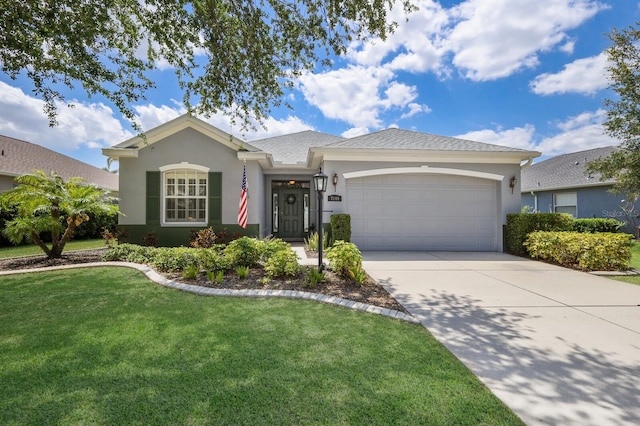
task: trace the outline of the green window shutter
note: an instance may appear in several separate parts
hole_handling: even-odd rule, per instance
[[[208,221],[209,225],[222,224],[222,172],[208,172],[208,198],[209,204],[208,209]]]
[[[161,173],[158,171],[146,171],[146,225],[160,225],[160,181]]]

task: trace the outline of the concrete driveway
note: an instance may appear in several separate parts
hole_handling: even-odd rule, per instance
[[[364,268],[402,304],[441,342],[474,372],[488,387],[529,425],[640,425],[640,287],[596,276],[499,253],[403,252],[364,252]]]

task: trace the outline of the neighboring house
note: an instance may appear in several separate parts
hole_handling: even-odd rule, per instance
[[[322,223],[326,227],[333,212],[351,214],[352,239],[361,249],[502,251],[502,230],[507,213],[520,211],[520,194],[519,187],[521,164],[541,154],[536,152],[398,129],[389,129],[349,139],[308,131],[246,143],[194,117],[184,115],[145,133],[145,138],[136,137],[104,150],[103,154],[119,160],[121,227],[126,231],[129,241],[138,242],[148,233],[155,233],[160,245],[187,245],[191,231],[208,226],[231,235],[238,232],[261,237],[271,235],[290,240],[300,240],[317,227],[317,196],[313,188],[312,176],[321,169],[330,179],[324,198]],[[244,165],[249,186],[248,227],[244,230],[237,225],[238,207]]]
[[[636,208],[625,201],[625,195],[614,193],[610,191],[616,181],[612,180],[601,181],[598,175],[589,174],[586,169],[586,165],[591,161],[598,158],[609,156],[617,147],[607,146],[568,154],[560,155],[532,165],[522,171],[522,206],[535,211],[546,212],[570,213],[577,218],[612,218],[624,221],[628,221],[626,210],[635,211],[634,216],[638,215]],[[632,227],[627,227],[625,231],[634,233]]]
[[[0,135],[0,193],[12,189],[15,185],[15,177],[25,174],[31,173],[35,170],[41,170],[48,174],[55,172],[66,180],[75,177],[85,178],[86,182],[111,191],[117,194],[118,188],[118,176],[114,174],[32,143],[9,137]]]

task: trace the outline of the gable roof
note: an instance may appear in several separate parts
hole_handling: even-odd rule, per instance
[[[5,136],[0,135],[0,175],[11,176],[19,176],[37,170],[41,170],[48,174],[53,171],[66,180],[75,177],[82,177],[89,183],[108,190],[118,191],[118,176],[114,174],[33,143]]]
[[[320,147],[343,140],[344,138],[310,130],[253,141],[250,143],[255,147],[272,155],[274,164],[282,164],[297,165],[306,164],[308,152],[311,147]]]
[[[529,152],[525,150],[467,140],[412,131],[395,128],[391,128],[383,130],[334,143],[329,146],[331,148],[401,150],[453,151],[496,152]]]
[[[616,182],[612,179],[600,182],[599,175],[589,175],[586,171],[586,166],[588,162],[595,159],[608,156],[618,148],[611,146],[604,147],[560,155],[540,162],[532,165],[522,170],[521,177],[522,181],[521,188],[522,192],[572,188],[609,185]]]
[[[104,148],[102,151],[103,155],[116,159],[121,157],[136,158],[139,150],[159,141],[169,136],[188,128],[193,129],[207,136],[212,139],[237,151],[242,149],[251,152],[259,150],[240,139],[233,136],[198,118],[188,114],[184,114],[174,119],[160,125],[144,133],[144,137],[138,135],[114,146],[110,148]]]
[[[530,161],[534,158],[540,156],[539,152],[443,136],[394,128],[384,130],[340,141],[318,148],[311,148],[311,156],[321,156],[325,159],[340,160],[364,160],[446,162],[475,163],[503,163],[518,164],[526,160]]]
[[[222,131],[198,118],[186,114],[145,132],[145,138],[138,136],[111,147],[103,149],[103,154],[113,158],[127,157],[137,158],[139,150],[186,128],[192,128],[236,151],[238,159],[257,161],[265,169],[308,171],[316,170],[323,160],[366,161],[403,161],[519,164],[524,161],[540,156],[538,152],[406,130],[392,128],[348,139],[311,130],[253,141],[249,144]]]

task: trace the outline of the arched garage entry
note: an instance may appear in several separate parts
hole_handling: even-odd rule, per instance
[[[432,168],[424,166],[412,168],[394,168],[345,173],[346,185],[346,211],[351,214],[352,230],[352,241],[363,250],[423,250],[456,251],[498,251],[498,239],[499,184],[505,176],[486,173],[444,168]]]

